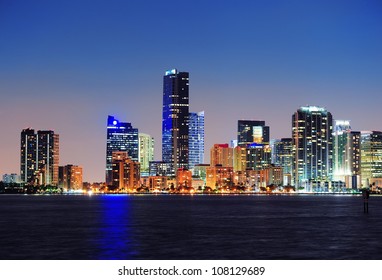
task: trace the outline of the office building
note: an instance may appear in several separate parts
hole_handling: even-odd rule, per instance
[[[361,165],[361,175],[362,187],[368,187],[374,183],[378,178],[382,178],[382,131],[361,131]]]
[[[360,161],[360,146],[361,136],[360,132],[355,131],[351,131],[350,122],[345,120],[334,120],[333,139],[333,180],[336,181],[346,182],[346,187],[355,189],[360,187],[361,164]]]
[[[189,115],[189,169],[193,169],[195,165],[204,163],[204,111],[196,113],[191,112]]]
[[[261,170],[269,167],[271,163],[271,149],[269,145],[260,144],[254,143],[250,144],[248,144],[246,150],[246,170]]]
[[[162,161],[171,164],[171,175],[175,177],[175,171],[180,168],[184,168],[188,169],[189,159],[189,78],[189,72],[179,72],[175,69],[166,71],[163,81],[163,107],[162,130]]]
[[[283,184],[285,185],[289,185],[293,182],[291,182],[293,171],[293,149],[292,138],[284,138],[276,140],[273,141],[272,152],[272,163],[277,166],[281,166],[283,170]]]
[[[238,120],[238,132],[237,144],[244,147],[248,144],[254,143],[261,144],[269,144],[270,138],[270,131],[269,126],[265,126],[265,121],[251,120]]]
[[[108,116],[107,123],[107,134],[106,157],[106,184],[108,185],[112,184],[112,153],[117,151],[126,152],[131,160],[139,162],[139,150],[138,129],[132,127],[131,123],[120,122],[112,116]]]
[[[332,164],[333,142],[332,140],[333,126],[332,114],[323,108],[314,106],[308,106],[302,107],[295,112],[292,117],[293,153],[294,160],[293,169],[293,181],[295,186],[306,191],[314,191],[311,182],[316,186],[327,186],[332,177]]]
[[[154,161],[154,138],[147,134],[143,133],[139,133],[139,159],[141,171],[141,176],[149,176],[149,165],[150,161]]]
[[[210,150],[210,163],[211,167],[218,165],[220,165],[224,167],[233,167],[233,148],[229,147],[229,145],[227,144],[214,144],[214,145]]]

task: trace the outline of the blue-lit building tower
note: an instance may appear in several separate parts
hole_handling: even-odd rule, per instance
[[[189,169],[193,169],[195,165],[204,163],[204,111],[196,113],[192,112],[189,115]]]
[[[189,158],[189,77],[189,72],[179,72],[175,69],[167,71],[166,70],[163,81],[163,104],[162,127],[162,161],[169,165],[172,175],[175,175],[175,171],[180,168],[188,168]]]
[[[120,122],[112,116],[108,116],[107,123],[107,136],[106,159],[106,183],[111,186],[112,182],[112,153],[118,151],[126,151],[130,159],[134,161],[139,161],[139,146],[138,129],[132,127],[131,123]]]

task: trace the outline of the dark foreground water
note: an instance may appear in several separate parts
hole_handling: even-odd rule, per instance
[[[369,214],[364,214],[362,197],[355,196],[191,196],[159,195],[128,196],[122,195],[88,196],[54,196],[0,195],[0,259],[90,259],[284,259],[382,259],[382,197],[370,197]]]

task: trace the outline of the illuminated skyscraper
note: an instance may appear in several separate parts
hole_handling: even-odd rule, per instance
[[[106,159],[106,183],[111,186],[112,182],[112,152],[122,151],[127,152],[130,159],[138,162],[139,158],[138,152],[139,150],[138,129],[132,127],[131,123],[120,122],[112,116],[108,116],[107,127],[107,136]]]
[[[20,176],[21,182],[28,183],[33,183],[34,179],[35,171],[37,170],[36,157],[37,150],[36,143],[36,135],[34,130],[28,128],[21,131],[21,137],[20,164],[21,162],[20,171]]]
[[[179,72],[175,69],[172,70],[166,71],[163,82],[163,107],[162,130],[162,158],[163,162],[168,163],[172,166],[171,171],[171,175],[175,176],[175,171],[181,168],[188,168],[189,158],[189,77],[189,72]]]
[[[36,135],[33,129],[24,129],[21,133],[21,168],[20,172],[21,176],[21,181],[25,183],[47,185],[57,185],[58,183],[59,148],[59,135],[54,133],[53,131],[37,131]]]
[[[189,169],[193,169],[195,165],[204,163],[204,111],[196,113],[190,113],[189,122]]]
[[[350,122],[345,120],[334,120],[333,143],[333,180],[338,181],[346,182],[347,187],[356,188],[360,187],[360,172],[361,168],[360,157],[360,132],[355,131],[351,131]]]
[[[323,108],[312,106],[302,107],[293,114],[292,119],[293,148],[294,158],[293,173],[295,186],[299,187],[303,187],[308,191],[313,190],[310,186],[318,184],[326,189],[332,177],[332,155],[333,151],[332,142],[332,130],[333,132],[332,116],[330,112]]]
[[[282,138],[282,139],[274,141],[272,149],[272,155],[273,161],[272,163],[278,166],[281,166],[283,170],[283,177],[284,175],[283,181],[284,185],[290,185],[293,171],[293,151],[292,138]]]
[[[256,143],[261,144],[269,144],[270,131],[269,126],[265,126],[265,121],[251,120],[239,120],[238,123],[238,139],[237,137],[238,143],[236,143],[240,146],[244,146],[244,147],[248,144]]]
[[[142,176],[149,176],[149,163],[154,160],[154,138],[147,134],[143,133],[139,133],[139,158],[140,166],[141,170],[140,171]]]
[[[378,131],[361,131],[361,169],[362,187],[367,187],[371,184],[376,181],[377,178],[382,178],[382,132]]]

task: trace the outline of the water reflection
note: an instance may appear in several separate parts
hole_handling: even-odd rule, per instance
[[[98,242],[99,250],[99,254],[98,259],[110,260],[125,259],[133,259],[135,254],[134,250],[134,246],[131,233],[132,233],[131,216],[132,207],[131,206],[132,198],[127,196],[119,195],[110,195],[106,196],[100,196],[100,203],[101,207],[100,209],[101,223],[99,228],[100,234]]]

